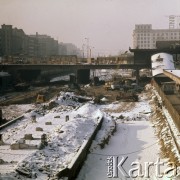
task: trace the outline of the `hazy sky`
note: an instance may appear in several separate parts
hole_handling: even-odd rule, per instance
[[[34,34],[37,32],[40,34],[47,34],[55,38],[60,42],[71,43],[82,49],[82,45],[87,43],[85,38],[89,38],[89,45],[93,47],[94,53],[107,54],[112,54],[120,50],[128,50],[129,46],[132,47],[132,35],[135,24],[152,24],[153,28],[156,29],[168,28],[168,15],[180,15],[180,0],[0,0],[0,24],[12,24],[13,27],[22,28],[26,34]]]

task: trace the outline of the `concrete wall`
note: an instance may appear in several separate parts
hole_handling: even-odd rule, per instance
[[[169,100],[162,90],[161,87],[160,88],[158,84],[155,80],[151,81],[153,82],[153,85],[156,89],[162,99],[163,104],[167,109],[173,120],[178,130],[180,131],[180,116],[179,112],[177,112],[173,105]],[[173,128],[172,130],[170,125],[169,124],[169,128],[173,137],[178,150],[179,150],[179,154],[180,152],[180,145],[176,142],[178,142],[178,137],[175,136],[173,132]]]
[[[84,141],[80,149],[79,150],[76,155],[68,166],[68,167],[64,169],[58,173],[57,174],[56,176],[59,178],[66,177],[68,177],[68,180],[74,180],[75,178],[78,174],[89,152],[89,149],[91,145],[93,140],[95,137],[97,133],[101,127],[103,120],[103,116],[99,121],[99,122],[94,131],[89,139]]]

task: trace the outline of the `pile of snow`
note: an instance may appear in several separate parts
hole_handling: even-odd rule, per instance
[[[95,126],[96,126],[95,122],[91,119],[78,118],[78,119],[71,120],[65,124],[64,124],[62,128],[60,125],[55,127],[48,136],[48,146],[47,146],[43,149],[36,152],[25,159],[20,163],[18,164],[17,168],[20,169],[30,169],[31,173],[34,172],[38,175],[40,176],[41,173],[49,174],[49,176],[51,176],[56,173],[60,171],[60,169],[67,167],[81,146],[84,140],[88,139],[91,135],[93,132]]]
[[[90,103],[86,103],[86,104],[77,109],[76,114],[79,115],[77,114],[82,114],[84,118],[85,117],[93,117],[93,119],[98,119],[96,118],[101,119],[103,117],[103,113],[99,110],[97,106]],[[93,115],[92,113],[93,111]]]
[[[60,92],[60,96],[57,98],[56,103],[63,105],[70,106],[80,106],[81,105],[78,101],[78,97],[73,94],[75,93],[71,92]]]
[[[103,102],[108,102],[108,99],[105,97],[104,97],[100,100]]]
[[[113,118],[117,121],[123,122],[126,121],[146,121],[148,120],[150,115],[151,115],[151,109],[149,105],[149,102],[147,101],[147,97],[146,93],[144,93],[139,95],[139,102],[130,102],[128,103],[124,102],[118,103],[120,104],[114,103],[107,105],[105,105],[101,106],[101,109],[108,112],[111,116]],[[120,112],[117,111],[119,110]]]

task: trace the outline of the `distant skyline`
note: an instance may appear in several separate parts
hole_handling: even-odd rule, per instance
[[[111,55],[116,54],[120,51],[125,51],[132,47],[132,34],[136,24],[152,24],[153,29],[168,29],[168,15],[175,15],[180,16],[180,0],[113,0],[41,0],[32,0],[28,1],[20,0],[0,0],[0,24],[10,24],[14,27],[23,29],[26,34],[34,34],[37,32],[40,34],[46,34],[51,36],[60,42],[67,43],[74,43],[78,48],[82,49],[83,44],[87,44],[87,37],[89,40],[89,44],[92,49],[92,53],[102,55]]]

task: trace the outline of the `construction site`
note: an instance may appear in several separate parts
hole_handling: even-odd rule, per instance
[[[160,56],[163,61],[169,61],[163,53],[153,59],[153,63],[152,73],[145,69],[139,72],[140,77],[137,82],[134,70],[123,69],[107,70],[95,70],[91,71],[91,77],[88,84],[79,84],[76,80],[77,78],[71,74],[66,80],[59,79],[53,80],[49,83],[17,89],[13,92],[8,92],[1,98],[0,155],[2,154],[0,164],[0,177],[5,178],[11,177],[15,179],[61,179],[78,180],[85,179],[89,180],[99,178],[99,174],[105,179],[107,179],[104,166],[106,160],[104,157],[108,154],[123,154],[128,155],[134,152],[130,159],[129,163],[138,159],[139,162],[147,161],[154,162],[156,161],[155,157],[162,160],[165,165],[167,161],[172,162],[177,166],[177,175],[174,170],[173,177],[179,178],[179,118],[179,78],[175,77],[179,74],[179,70],[159,70]],[[92,160],[102,155],[96,168],[100,170],[97,174],[90,165]],[[156,174],[153,168],[150,173],[151,177],[156,178]],[[121,144],[116,152],[116,143]],[[130,169],[130,164],[125,166]],[[87,176],[91,172],[93,176]],[[154,154],[155,149],[159,150]],[[161,173],[165,176],[165,171]],[[155,76],[149,76],[151,73]],[[108,171],[109,175],[112,173]]]
[[[132,71],[128,70],[125,72],[116,70],[110,71],[112,70],[103,72],[96,71],[97,76],[92,76],[89,84],[83,85],[77,84],[75,81],[75,77],[71,75],[69,76],[69,80],[65,80],[55,81],[43,84],[38,84],[26,86],[26,88],[24,84],[21,84],[22,87],[20,87],[14,91],[7,92],[1,97],[0,102],[1,108],[4,112],[9,105],[18,104],[35,104],[48,102],[52,98],[59,95],[57,94],[61,91],[68,92],[74,92],[79,95],[85,95],[92,98],[98,103],[105,103],[112,102],[117,100],[122,101],[138,101],[138,93],[144,90],[144,85],[150,82],[150,78],[143,78],[146,74],[143,73],[142,79],[138,86],[134,77],[132,77]],[[94,71],[91,73],[94,74]]]

